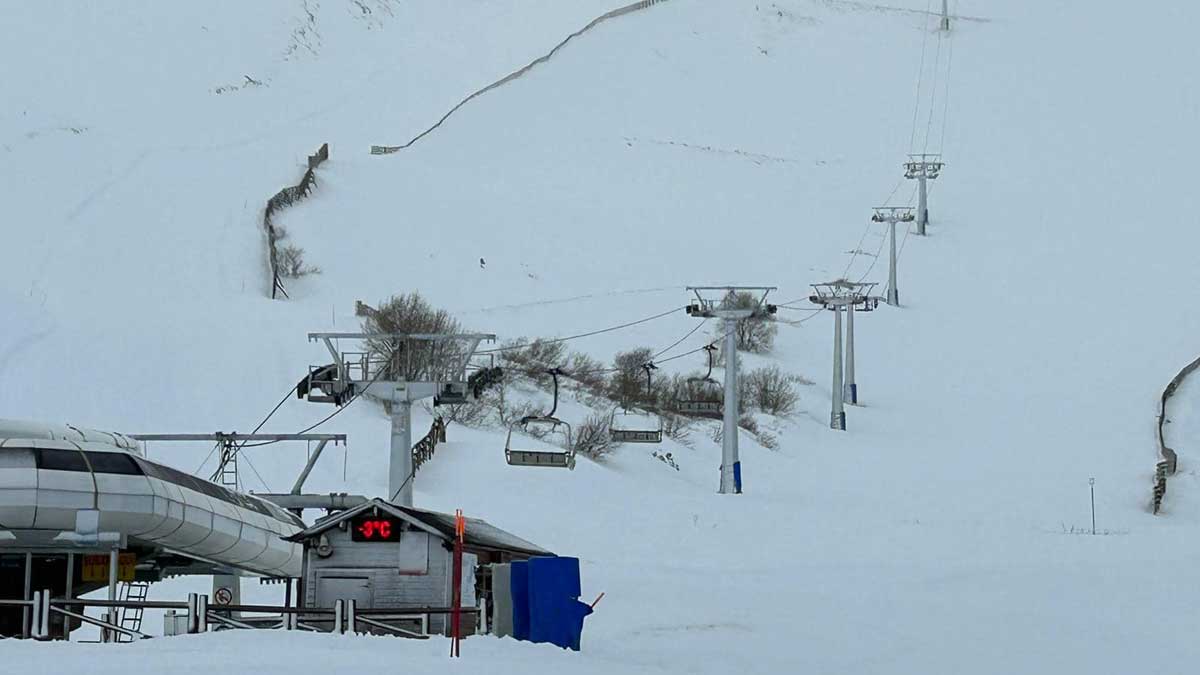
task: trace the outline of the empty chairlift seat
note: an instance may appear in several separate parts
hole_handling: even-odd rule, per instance
[[[661,418],[657,415],[647,414],[624,410],[620,412],[614,411],[610,421],[610,435],[612,440],[617,443],[662,443],[663,430]]]
[[[509,465],[574,469],[575,464],[575,456],[570,424],[551,416],[527,416],[509,429],[505,450],[506,460]],[[563,443],[561,447],[554,445],[555,442]]]
[[[574,469],[575,457],[571,425],[555,417],[558,399],[558,376],[563,373],[557,367],[546,372],[553,377],[554,393],[553,406],[547,414],[526,416],[510,427],[507,436],[505,450],[506,460],[509,465]],[[516,439],[523,447],[514,447],[514,434]]]

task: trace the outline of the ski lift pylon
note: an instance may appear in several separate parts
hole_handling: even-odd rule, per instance
[[[575,455],[571,426],[566,422],[555,417],[558,400],[558,375],[562,374],[561,370],[555,368],[546,372],[553,377],[554,387],[554,399],[550,412],[544,415],[528,415],[509,427],[505,448],[506,463],[513,466],[545,467],[575,469]],[[554,435],[564,439],[566,450],[525,449],[513,447],[514,430],[531,436],[533,428],[540,428],[545,432],[541,435]]]
[[[658,418],[657,428],[653,429],[640,428],[633,428],[623,423],[631,421],[635,416],[626,405],[622,405],[622,412],[619,417],[615,408],[610,419],[610,438],[617,443],[662,443],[663,429],[661,417]],[[646,372],[647,380],[646,397],[648,401],[652,401],[653,394],[652,387],[652,375],[657,366],[651,362],[642,365],[642,369]],[[618,426],[618,418],[622,419],[622,424]],[[644,422],[644,416],[637,415]]]

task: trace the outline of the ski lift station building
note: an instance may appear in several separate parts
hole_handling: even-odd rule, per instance
[[[395,504],[376,498],[317,521],[314,525],[287,538],[304,546],[300,596],[306,607],[331,607],[336,600],[354,600],[359,609],[395,609],[400,611],[451,606],[453,585],[453,543],[455,536],[455,516]],[[555,554],[479,519],[467,518],[464,538],[462,606],[471,607],[490,592],[490,565]],[[429,632],[444,632],[449,624],[447,616],[431,616]]]

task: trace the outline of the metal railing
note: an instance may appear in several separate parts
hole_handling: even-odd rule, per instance
[[[456,610],[448,607],[428,607],[377,609],[358,608],[355,600],[337,600],[332,607],[320,608],[267,605],[210,605],[209,596],[191,593],[186,601],[139,601],[54,598],[50,590],[34,591],[30,600],[0,600],[0,609],[11,608],[30,612],[31,618],[22,636],[38,640],[53,640],[50,617],[56,614],[101,628],[101,642],[119,642],[134,641],[154,637],[141,631],[121,626],[113,609],[183,610],[186,620],[186,634],[197,634],[215,630],[256,629],[302,630],[311,632],[388,634],[415,639],[427,639],[430,635],[431,617],[451,614]],[[460,614],[476,616],[476,633],[486,633],[488,628],[482,600],[477,607],[459,607]],[[97,618],[85,614],[88,608],[107,609],[107,618]],[[263,614],[268,616],[232,618],[235,613]],[[119,635],[128,640],[118,640]]]

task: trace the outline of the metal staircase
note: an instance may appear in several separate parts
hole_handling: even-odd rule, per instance
[[[123,582],[118,591],[119,600],[130,602],[141,602],[147,599],[150,583],[143,581],[135,581],[131,582]],[[118,625],[124,629],[140,632],[143,618],[144,609],[141,605],[133,607],[125,607],[121,609]],[[116,640],[119,643],[133,642],[133,635],[122,633],[116,633]]]

